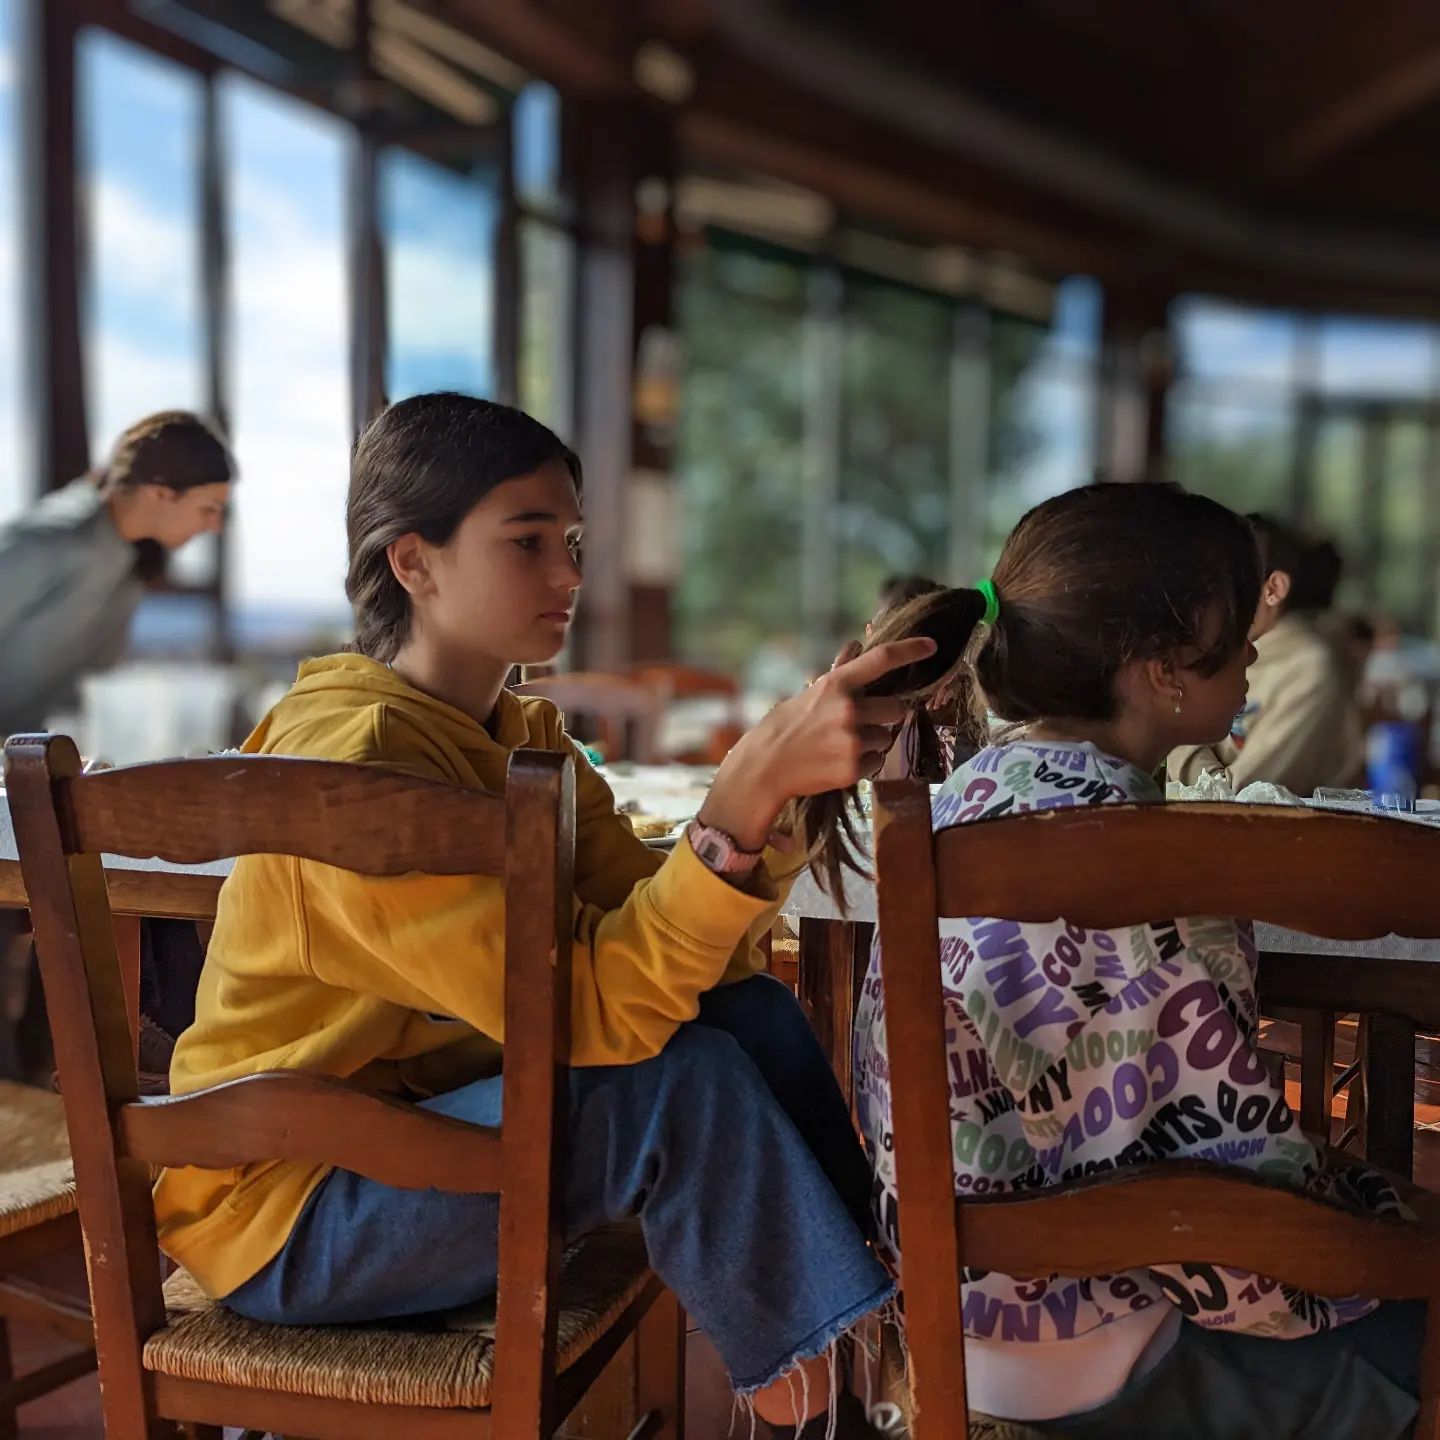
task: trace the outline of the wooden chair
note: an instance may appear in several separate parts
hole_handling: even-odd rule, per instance
[[[523,751],[513,757],[504,798],[366,767],[293,759],[224,756],[83,775],[68,737],[14,737],[6,747],[9,794],[51,1015],[87,1247],[106,1429],[109,1440],[158,1440],[182,1421],[215,1438],[224,1424],[333,1440],[466,1436],[534,1440],[550,1436],[627,1338],[637,1331],[638,1392],[650,1437],[677,1437],[682,1331],[675,1303],[648,1269],[638,1231],[604,1230],[567,1252],[562,1247],[574,835],[573,765],[561,756]],[[378,876],[413,872],[503,875],[506,895],[506,1053],[503,1126],[494,1130],[469,1125],[320,1076],[285,1071],[261,1074],[181,1097],[139,1102],[100,856],[104,852],[188,862],[253,853],[281,853]],[[430,1323],[305,1328],[250,1323],[207,1300],[182,1270],[162,1286],[150,1192],[153,1166],[226,1168],[275,1158],[328,1163],[394,1186],[500,1194],[499,1296],[494,1315],[459,1331]]]
[[[627,760],[642,764],[659,763],[657,741],[666,705],[665,695],[653,685],[624,675],[576,671],[525,681],[512,687],[517,695],[540,695],[558,705],[571,735],[596,742],[609,760]]]
[[[1249,1270],[1322,1294],[1429,1299],[1419,1440],[1440,1438],[1440,1229],[1345,1213],[1220,1167],[1177,1163],[1140,1166],[1037,1194],[957,1204],[954,1183],[938,925],[940,917],[987,915],[1023,922],[1069,920],[1088,928],[1115,928],[1170,915],[1216,914],[1252,917],[1326,936],[1440,935],[1440,835],[1424,827],[1373,817],[1235,805],[1077,807],[932,830],[928,789],[889,781],[876,788],[878,903],[903,1254],[924,1257],[902,1274],[916,1417],[913,1440],[964,1440],[967,1430],[960,1269],[973,1266],[1025,1279],[1056,1274],[1085,1277],[1162,1263],[1213,1263]]]
[[[741,687],[733,677],[719,672],[672,662],[662,664],[650,663],[634,666],[629,673],[632,677],[660,691],[667,707],[677,700],[715,700],[724,702],[721,715],[700,745],[670,757],[682,763],[719,764],[744,734],[745,726],[740,702]]]

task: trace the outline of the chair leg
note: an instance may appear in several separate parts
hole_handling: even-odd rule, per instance
[[[684,1440],[685,1418],[685,1358],[686,1336],[685,1315],[673,1293],[666,1289],[651,1306],[637,1328],[636,1398],[637,1430],[649,1440]]]
[[[1302,1014],[1301,1094],[1301,1125],[1303,1129],[1319,1138],[1322,1144],[1328,1145],[1331,1133],[1332,1085],[1334,1070],[1334,1056],[1335,1012],[1327,1010],[1307,1011]]]
[[[4,1389],[14,1377],[8,1320],[0,1315],[0,1390]],[[0,1399],[0,1440],[18,1440],[18,1421],[16,1407]]]

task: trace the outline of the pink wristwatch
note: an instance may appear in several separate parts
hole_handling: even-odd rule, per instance
[[[702,863],[713,872],[720,875],[740,875],[753,870],[761,858],[761,853],[741,850],[731,836],[716,828],[692,821],[687,830],[690,846]]]

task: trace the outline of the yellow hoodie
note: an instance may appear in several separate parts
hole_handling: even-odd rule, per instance
[[[286,1068],[341,1077],[378,1092],[423,1099],[498,1072],[503,1038],[504,882],[490,877],[364,877],[306,860],[254,855],[240,859],[222,890],[198,994],[195,1024],[179,1039],[171,1069],[172,1092],[185,1093],[259,1071]],[[666,859],[637,840],[604,781],[570,740],[552,703],[503,692],[488,731],[467,715],[402,683],[387,667],[358,655],[337,655],[304,663],[295,685],[245,742],[245,751],[374,764],[493,793],[503,791],[509,753],[523,746],[576,756],[576,843],[571,1063],[583,1066],[635,1063],[658,1054],[680,1025],[695,1017],[702,992],[760,968],[751,938],[772,920],[781,896],[764,866],[744,891],[709,872],[683,843]],[[162,1172],[155,1193],[161,1245],[214,1296],[224,1296],[253,1276],[280,1251],[326,1166],[268,1161],[226,1171],[175,1169]]]

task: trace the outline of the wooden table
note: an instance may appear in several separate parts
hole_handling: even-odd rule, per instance
[[[1371,941],[1334,941],[1258,924],[1260,1002],[1267,1014],[1281,1009],[1301,1011],[1306,1096],[1310,1103],[1301,1117],[1308,1130],[1326,1130],[1335,1017],[1354,1011],[1369,1017],[1369,1043],[1366,1064],[1365,1154],[1376,1164],[1409,1177],[1413,1171],[1414,1063],[1416,1031],[1440,1032],[1440,940],[1417,941],[1393,936]],[[869,958],[876,917],[874,882],[847,875],[848,910],[844,915],[807,872],[797,880],[781,912],[799,931],[799,992],[847,1096],[852,1094],[853,1016]]]

